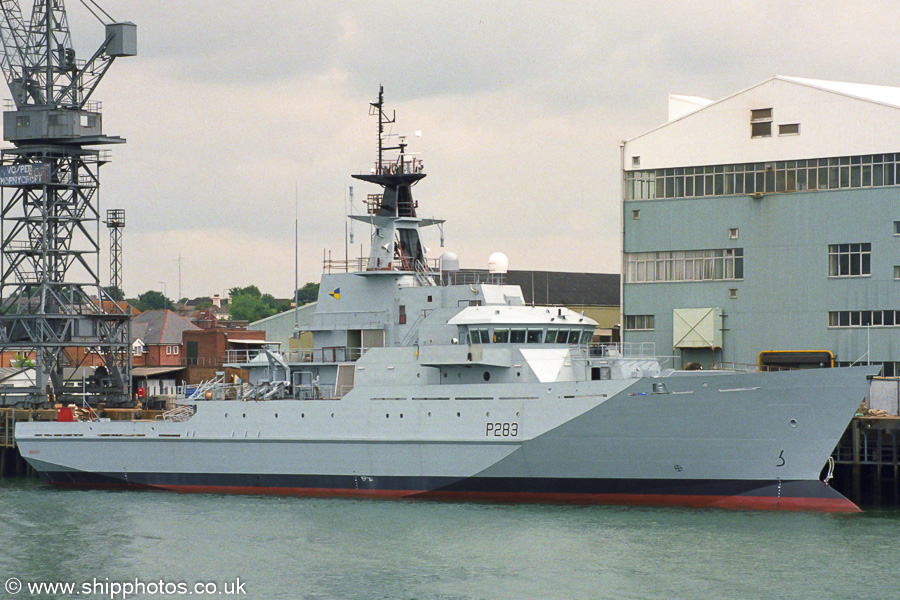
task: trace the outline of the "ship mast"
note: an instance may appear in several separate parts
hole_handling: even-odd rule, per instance
[[[401,136],[397,145],[385,146],[385,126],[396,122],[395,111],[389,117],[384,108],[384,97],[383,86],[380,87],[377,101],[370,103],[370,114],[378,117],[378,154],[373,173],[353,175],[354,178],[378,184],[384,188],[383,194],[370,194],[367,199],[370,214],[381,216],[408,217],[415,218],[417,205],[413,199],[410,187],[426,176],[424,175],[421,160],[407,158],[405,137]],[[385,158],[385,152],[399,150],[397,157],[393,160]]]
[[[375,227],[366,272],[397,272],[414,273],[422,285],[434,285],[426,264],[425,251],[420,236],[420,227],[442,223],[443,220],[417,218],[417,205],[412,196],[411,187],[425,177],[420,159],[407,157],[405,136],[400,136],[397,145],[385,145],[385,126],[395,123],[396,119],[394,111],[389,115],[384,108],[384,93],[381,85],[377,101],[370,103],[370,114],[377,117],[378,139],[377,161],[370,173],[351,175],[356,179],[377,184],[383,188],[382,194],[367,194],[368,216],[351,215],[349,218],[369,223]],[[395,158],[386,157],[387,152],[398,151]]]

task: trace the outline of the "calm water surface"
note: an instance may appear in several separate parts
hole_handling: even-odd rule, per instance
[[[111,583],[155,582],[214,585],[218,598],[306,599],[524,599],[528,598],[671,599],[687,598],[890,599],[900,597],[900,511],[867,511],[860,515],[748,512],[589,506],[510,505],[179,494],[159,492],[58,490],[33,480],[0,479],[0,598],[123,598]],[[68,582],[96,585],[90,592],[76,595],[28,593],[28,582]],[[128,598],[186,598],[197,594],[145,592]],[[24,583],[19,594],[4,595],[3,586],[12,576]]]

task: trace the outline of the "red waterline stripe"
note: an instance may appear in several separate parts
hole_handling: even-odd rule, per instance
[[[247,486],[107,484],[80,484],[62,483],[67,486],[93,488],[146,488],[162,489],[184,493],[222,493],[256,495],[397,499],[414,497],[424,499],[521,503],[552,503],[709,508],[767,510],[807,511],[845,513],[862,512],[855,504],[846,498],[779,497],[769,496],[731,495],[641,494],[539,493],[535,492],[475,492],[400,490],[377,490],[334,488],[261,487]]]
[[[462,499],[513,502],[593,504],[644,506],[663,506],[682,507],[767,510],[814,511],[821,512],[862,512],[857,506],[846,498],[781,497],[740,495],[724,496],[716,495],[656,494],[579,494],[479,492],[436,492],[423,492],[419,497],[441,499]]]

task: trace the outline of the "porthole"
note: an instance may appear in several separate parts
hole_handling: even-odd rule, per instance
[[[490,379],[490,372],[486,371],[485,371],[483,375],[483,379],[486,381],[489,381]]]
[[[305,414],[303,413],[301,413],[301,418],[305,418]]]
[[[246,413],[243,413],[242,416],[242,418],[246,418]]]
[[[459,412],[457,412],[457,417],[460,417],[461,415],[461,413]]]
[[[389,418],[389,414],[384,415],[386,416],[386,419]]]
[[[400,412],[399,418],[403,419],[401,418],[403,418],[403,414],[401,413]]]
[[[431,411],[430,413],[429,411],[427,414],[428,417],[431,417],[432,415]]]
[[[334,418],[334,413],[331,413],[331,418]]]
[[[275,413],[274,417],[277,419],[278,417],[278,413]]]
[[[790,424],[792,428],[796,428],[798,424],[797,420],[792,418],[791,420],[790,418]]]

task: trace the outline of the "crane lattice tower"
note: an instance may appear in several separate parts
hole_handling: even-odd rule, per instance
[[[106,297],[99,280],[99,170],[109,157],[97,147],[126,141],[102,133],[100,104],[88,100],[116,57],[136,55],[136,29],[133,23],[107,23],[103,43],[86,62],[75,59],[63,0],[34,0],[30,21],[23,20],[18,0],[0,0],[0,35],[3,45],[2,65],[13,103],[3,114],[3,138],[15,146],[0,153],[2,266],[0,270],[0,352],[32,358],[36,364],[33,384],[0,394],[0,405],[38,405],[50,402],[80,403],[85,399],[110,405],[130,404],[130,314]]]
[[[121,242],[122,230],[125,225],[125,209],[108,209],[106,224],[110,231],[110,286],[117,293],[121,292],[122,288],[122,240]]]

